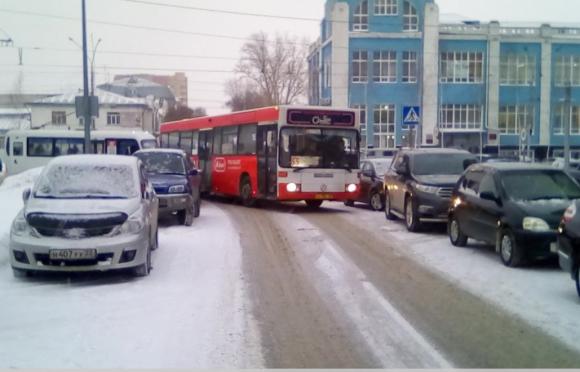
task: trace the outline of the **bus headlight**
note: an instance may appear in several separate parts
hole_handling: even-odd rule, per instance
[[[294,183],[290,183],[286,185],[286,190],[291,193],[297,192],[298,190],[298,185]]]
[[[355,184],[349,184],[346,188],[347,192],[352,193],[356,192],[357,190],[357,185]]]

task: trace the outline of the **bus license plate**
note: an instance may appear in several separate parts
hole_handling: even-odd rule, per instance
[[[73,249],[69,250],[49,250],[49,256],[50,260],[66,261],[85,260],[93,260],[97,258],[97,251],[93,249]]]
[[[316,194],[315,197],[315,199],[321,200],[322,199],[333,199],[333,196],[330,194]]]

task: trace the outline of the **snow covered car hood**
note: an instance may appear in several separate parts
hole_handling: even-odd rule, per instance
[[[454,187],[458,181],[461,176],[459,175],[423,175],[419,176],[414,176],[415,180],[421,184],[437,186],[447,186]]]
[[[141,198],[105,200],[100,199],[42,199],[31,197],[26,204],[24,210],[25,216],[34,213],[65,214],[71,215],[78,214],[86,215],[91,214],[124,213],[130,216],[141,207]]]

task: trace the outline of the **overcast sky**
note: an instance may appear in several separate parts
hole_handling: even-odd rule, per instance
[[[96,55],[97,84],[107,82],[117,73],[146,72],[169,74],[173,71],[188,70],[190,106],[205,106],[210,113],[224,112],[223,84],[232,74],[243,40],[239,40],[261,30],[271,34],[288,33],[314,41],[319,35],[319,23],[312,21],[294,21],[281,19],[221,14],[153,6],[121,0],[87,0],[89,20],[186,31],[182,34],[151,30],[133,29],[101,24],[89,24],[89,32],[93,34],[95,40],[102,39]],[[0,39],[11,37],[16,46],[24,48],[24,66],[19,67],[17,49],[0,48],[0,93],[60,93],[81,87],[81,53],[68,37],[80,42],[81,25],[79,21],[11,13],[6,10],[40,13],[75,18],[80,16],[80,0],[0,0]],[[442,14],[455,14],[473,19],[487,20],[580,23],[580,0],[438,0]],[[171,4],[178,4],[206,8],[320,19],[323,13],[324,0],[227,0],[220,2],[213,0],[151,0]],[[161,54],[165,56],[124,55],[109,53],[118,51]],[[187,32],[220,35],[224,38],[188,34]],[[187,58],[171,56],[176,54],[198,56],[208,58]],[[167,70],[148,70],[152,68]]]

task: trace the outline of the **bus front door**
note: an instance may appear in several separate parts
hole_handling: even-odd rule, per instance
[[[211,176],[212,170],[211,159],[212,155],[213,131],[201,131],[199,134],[199,144],[198,149],[199,161],[198,168],[202,171],[202,175],[201,192],[206,193],[211,192]]]
[[[277,125],[267,125],[265,126],[258,126],[257,136],[258,154],[258,189],[260,194],[266,197],[273,198],[277,196],[277,156],[278,150],[277,129]]]

